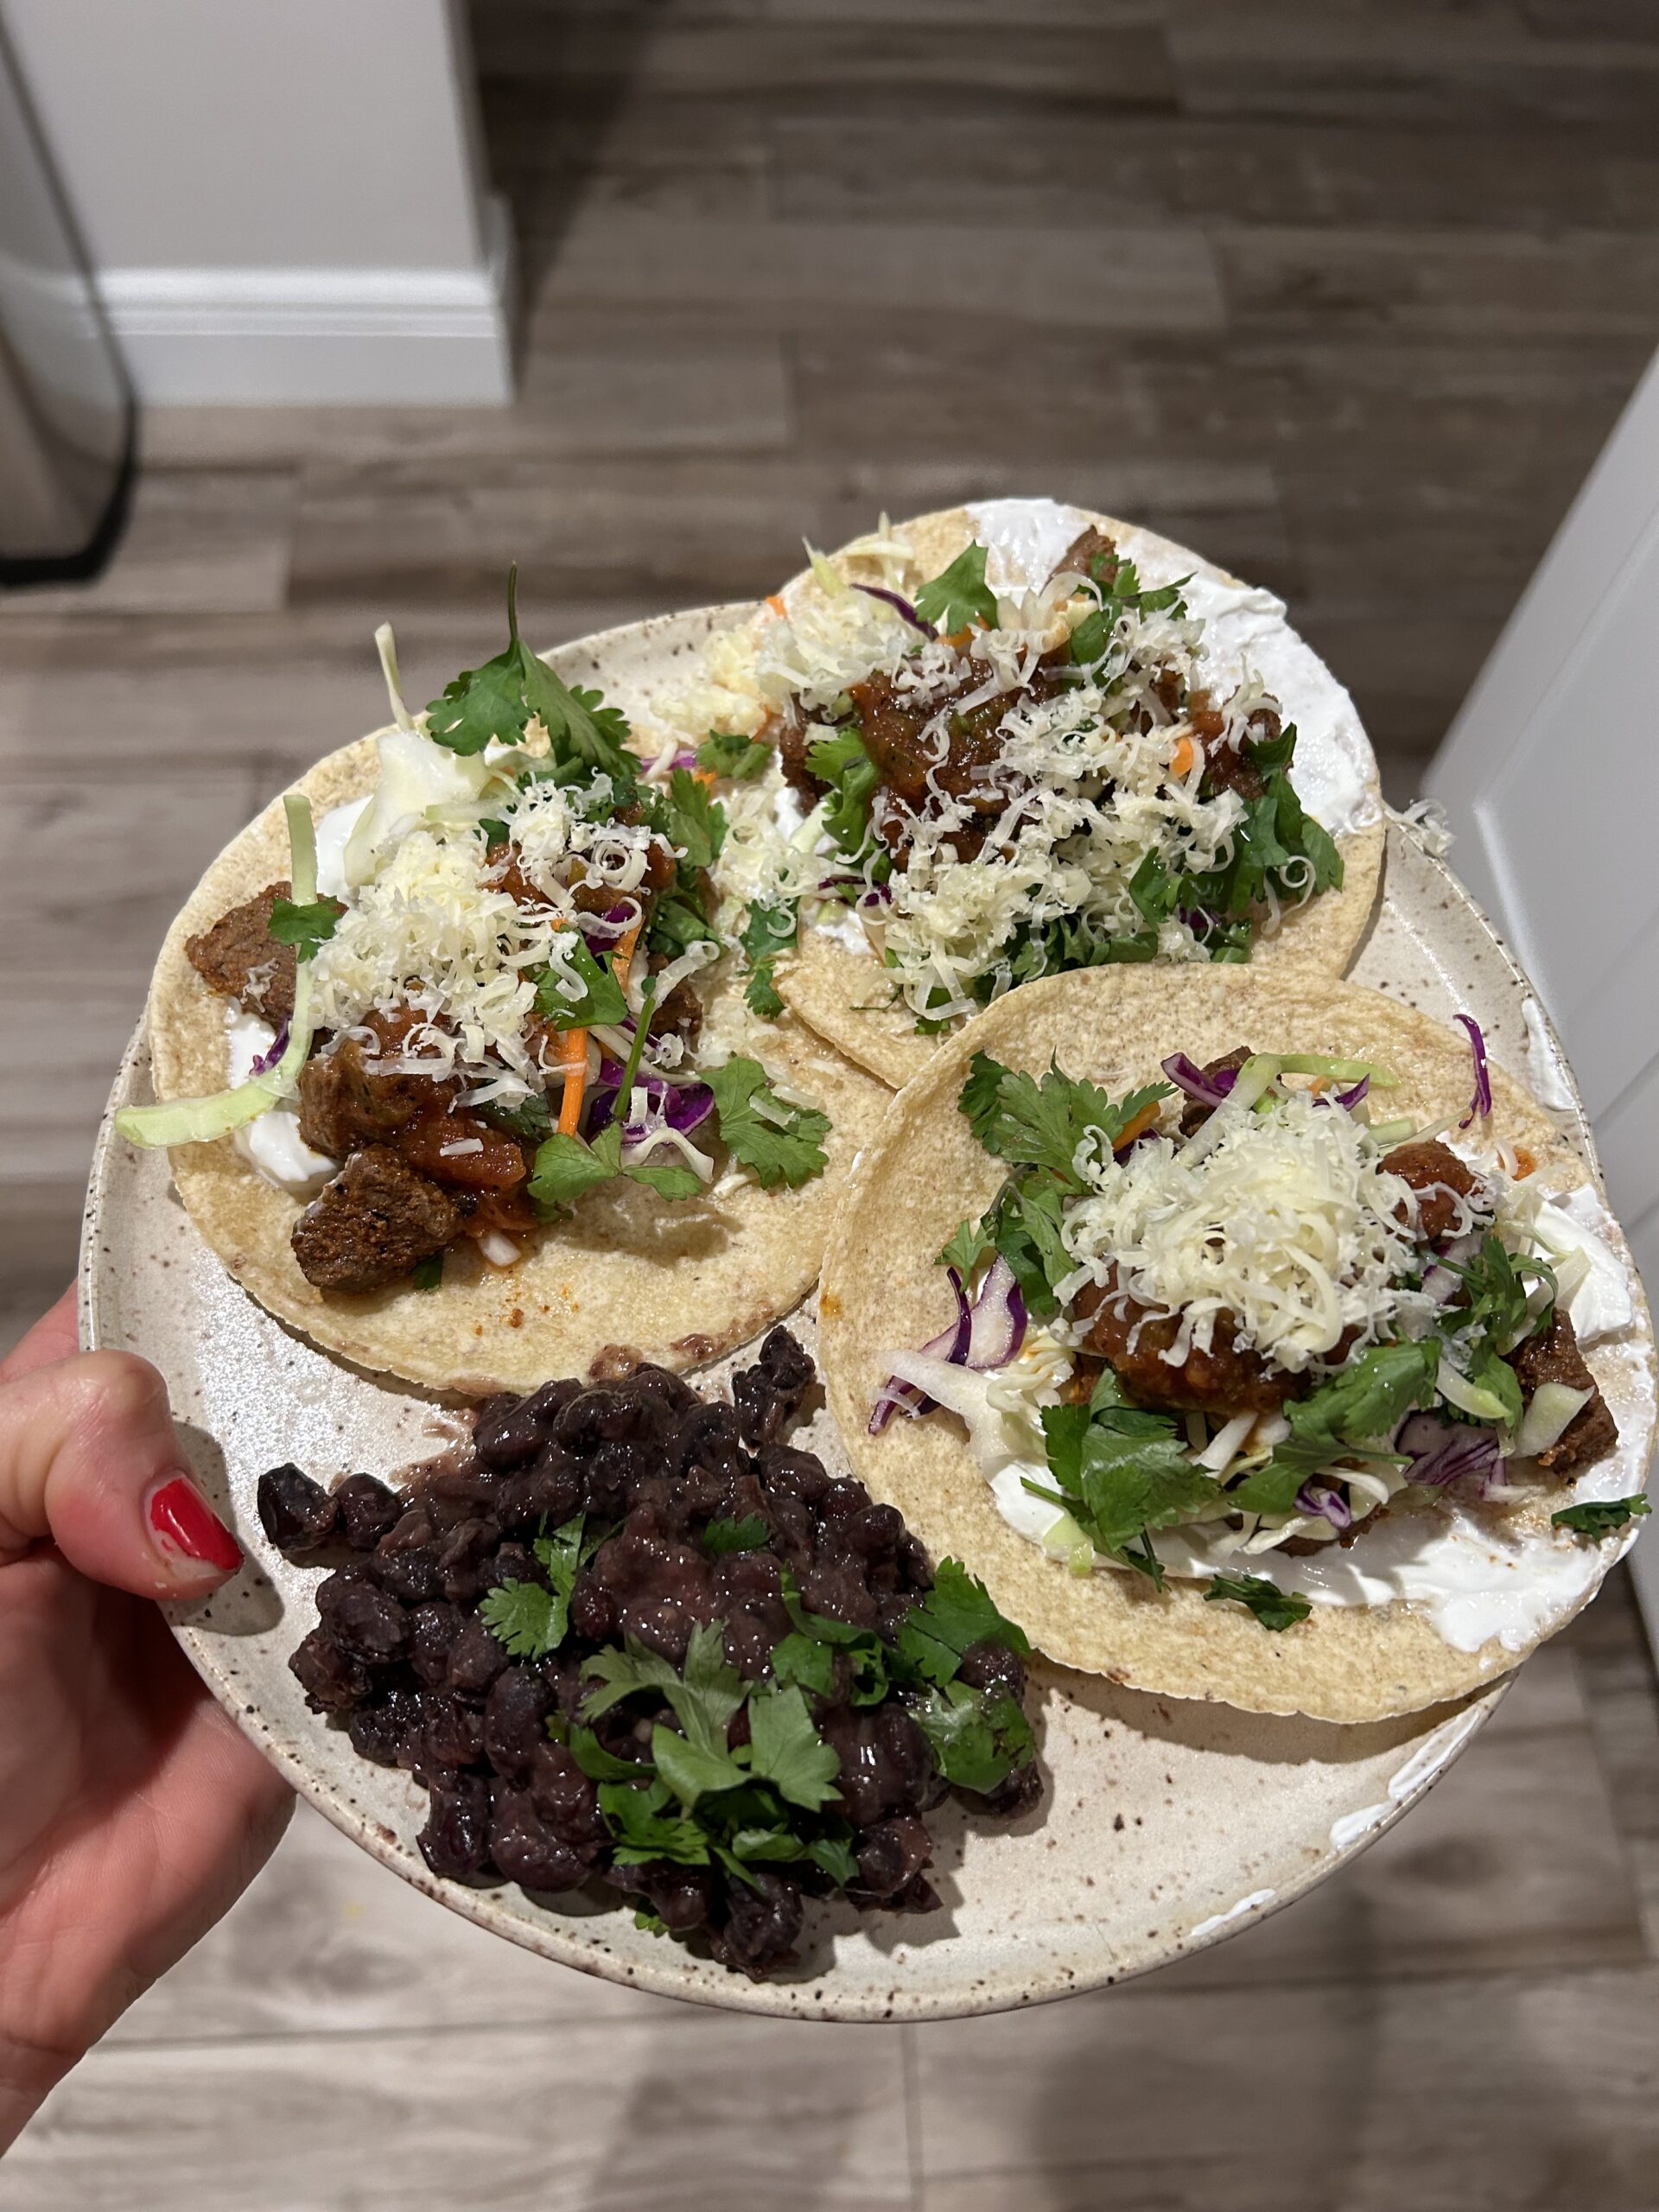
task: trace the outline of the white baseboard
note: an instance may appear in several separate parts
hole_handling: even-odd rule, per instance
[[[486,207],[487,258],[478,269],[113,269],[99,272],[96,287],[139,399],[159,404],[505,404],[512,398],[513,257],[510,225],[502,202],[493,199]]]

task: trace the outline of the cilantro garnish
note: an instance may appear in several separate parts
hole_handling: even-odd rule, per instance
[[[653,908],[645,932],[647,950],[671,960],[696,944],[718,942],[697,896],[670,894],[660,899]]]
[[[533,1093],[510,1107],[498,1101],[488,1102],[478,1109],[495,1126],[531,1143],[538,1143],[551,1133],[552,1116],[545,1096]]]
[[[1104,1370],[1089,1406],[1065,1405],[1043,1409],[1041,1417],[1052,1487],[1027,1479],[1025,1487],[1068,1511],[1096,1548],[1146,1574],[1161,1587],[1162,1570],[1148,1541],[1150,1531],[1185,1522],[1219,1494],[1219,1483],[1187,1458],[1185,1436],[1174,1418],[1125,1406],[1110,1369]]]
[[[702,1179],[690,1165],[621,1160],[622,1122],[614,1119],[590,1142],[574,1134],[556,1131],[538,1146],[527,1188],[538,1212],[548,1218],[581,1198],[586,1192],[620,1175],[653,1189],[664,1199],[677,1202],[694,1197],[704,1188]]]
[[[695,873],[711,868],[723,846],[727,826],[725,812],[703,784],[689,771],[677,768],[671,776],[666,794],[657,795],[664,832],[682,856],[682,868]]]
[[[623,988],[616,980],[611,964],[597,959],[579,931],[570,932],[570,957],[563,967],[548,966],[539,972],[534,1004],[535,1014],[557,1029],[620,1023],[628,1019],[629,1007]],[[582,995],[573,1000],[560,988],[561,982],[573,977],[582,985]]]
[[[268,925],[268,934],[276,942],[293,946],[300,962],[312,958],[321,944],[331,939],[346,909],[341,902],[327,896],[298,905],[280,895],[274,899]]]
[[[913,605],[920,620],[949,636],[976,622],[988,627],[997,626],[996,597],[986,583],[987,548],[976,543],[969,546],[937,577],[917,591]]]
[[[1000,1641],[1020,1656],[1029,1656],[1030,1644],[1023,1630],[1001,1613],[985,1589],[957,1560],[942,1560],[932,1588],[906,1615],[897,1637],[898,1649],[930,1681],[941,1685],[952,1680],[963,1654],[973,1645],[989,1640]]]
[[[1014,1766],[1023,1764],[1031,1752],[1033,1740],[1030,1726],[1019,1703],[1006,1694],[987,1695],[957,1680],[942,1688],[931,1688],[913,1708],[913,1717],[928,1741],[946,1779],[957,1786],[985,1793],[997,1788]]]
[[[737,780],[751,779],[762,772],[773,750],[771,747],[734,733],[713,730],[696,751],[696,766],[715,775]]]
[[[831,1128],[828,1116],[813,1109],[785,1104],[769,1087],[765,1069],[753,1058],[736,1055],[721,1068],[710,1070],[706,1077],[715,1095],[721,1136],[734,1160],[749,1170],[764,1188],[798,1187],[823,1171],[828,1158],[822,1146]]]
[[[441,1287],[443,1271],[443,1252],[440,1250],[418,1262],[410,1272],[411,1287],[421,1292],[435,1291]]]
[[[537,1537],[532,1548],[547,1574],[549,1586],[518,1580],[505,1581],[486,1593],[479,1606],[480,1618],[516,1659],[539,1659],[559,1649],[568,1629],[569,1599],[578,1572],[604,1540],[603,1529],[586,1537],[584,1516],[578,1516],[551,1535]]]
[[[1312,1606],[1306,1599],[1280,1591],[1269,1580],[1257,1576],[1218,1574],[1213,1576],[1205,1592],[1205,1602],[1232,1601],[1245,1605],[1266,1630],[1281,1632],[1310,1616]]]
[[[751,1010],[768,1020],[774,1020],[784,1011],[784,1002],[773,982],[773,969],[779,953],[798,943],[799,914],[793,902],[766,903],[756,899],[749,905],[739,942],[748,960],[750,974],[744,995]]]
[[[748,1709],[751,1732],[750,1766],[756,1777],[772,1782],[786,1802],[814,1811],[840,1794],[833,1784],[841,1767],[837,1753],[817,1738],[799,1687],[791,1687],[751,1698]]]
[[[757,1549],[766,1545],[769,1535],[768,1523],[760,1513],[752,1513],[739,1519],[719,1518],[708,1522],[699,1538],[705,1549],[716,1556]]]
[[[531,721],[538,719],[548,734],[554,771],[603,771],[625,787],[632,786],[640,764],[626,746],[630,726],[619,708],[603,706],[601,693],[569,686],[519,639],[516,608],[517,563],[508,570],[507,607],[510,642],[501,653],[476,671],[464,671],[428,709],[428,735],[461,756],[477,754],[493,739],[508,745],[524,741]]]
[[[807,761],[813,775],[830,788],[823,824],[837,847],[849,856],[860,853],[867,842],[871,800],[880,781],[880,772],[865,748],[858,726],[854,724],[814,743],[808,748]]]
[[[1631,1519],[1648,1516],[1652,1509],[1644,1493],[1638,1492],[1620,1499],[1609,1501],[1588,1501],[1555,1511],[1551,1515],[1551,1525],[1579,1535],[1599,1538],[1624,1528]]]

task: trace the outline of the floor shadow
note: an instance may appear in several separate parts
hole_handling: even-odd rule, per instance
[[[621,0],[601,13],[587,0],[469,0],[468,16],[476,61],[485,142],[493,184],[508,202],[516,238],[525,326],[568,232],[602,165],[607,140],[635,73],[641,48],[664,13],[662,0]]]

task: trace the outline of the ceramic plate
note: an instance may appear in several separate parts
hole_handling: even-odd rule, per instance
[[[537,1904],[512,1885],[476,1889],[432,1877],[414,1843],[428,1800],[407,1775],[360,1760],[342,1732],[308,1711],[286,1660],[313,1621],[316,1571],[292,1567],[265,1543],[254,1508],[259,1473],[289,1459],[325,1481],[361,1469],[391,1479],[462,1434],[461,1408],[352,1368],[315,1350],[255,1305],[200,1243],[171,1190],[165,1154],[140,1152],[114,1135],[107,1116],[96,1154],[83,1242],[80,1286],[83,1341],[140,1351],[162,1370],[197,1477],[245,1546],[244,1573],[206,1604],[175,1611],[174,1630],[200,1675],[246,1732],[328,1819],[404,1878],[482,1925],[565,1965],[661,1993],[750,2012],[837,2019],[920,2019],[1014,2008],[1117,1981],[1205,1946],[1295,1899],[1379,1834],[1447,1770],[1504,1693],[1502,1681],[1460,1705],[1351,1729],[1149,1696],[1037,1663],[1031,1703],[1049,1785],[1038,1811],[1011,1828],[968,1814],[952,1799],[931,1816],[941,1912],[868,1922],[849,1906],[812,1906],[795,1976],[759,1986],[634,1927],[631,1912],[576,1897]],[[1451,874],[1400,823],[1390,827],[1382,902],[1352,975],[1440,1018],[1472,1012],[1495,1054],[1560,1111],[1567,1137],[1596,1165],[1573,1080],[1527,982]],[[710,630],[748,611],[726,607],[664,618],[568,646],[553,658],[567,680],[604,670],[607,691],[636,710],[648,688],[671,678]],[[109,1109],[149,1097],[148,1051],[141,1028],[120,1067]],[[844,1465],[823,1414],[801,1441]],[[746,1359],[741,1353],[698,1378],[706,1389]],[[812,1317],[804,1309],[792,1324],[811,1342]]]

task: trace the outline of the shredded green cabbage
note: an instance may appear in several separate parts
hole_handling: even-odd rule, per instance
[[[117,1132],[133,1144],[149,1149],[213,1141],[257,1118],[292,1092],[309,1051],[312,1032],[312,975],[309,963],[302,959],[297,967],[294,1008],[285,1050],[276,1067],[233,1088],[212,1096],[123,1109],[114,1116]],[[295,905],[308,905],[316,899],[316,850],[314,820],[308,800],[291,793],[283,801],[290,848],[290,896]]]

